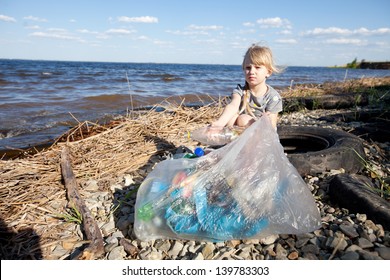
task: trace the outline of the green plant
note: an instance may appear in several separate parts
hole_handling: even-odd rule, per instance
[[[355,58],[352,62],[348,63],[347,64],[347,68],[353,68],[354,69],[358,67],[357,58]]]
[[[361,161],[364,167],[370,175],[370,177],[378,180],[379,184],[379,188],[376,188],[366,184],[367,188],[379,194],[382,198],[389,199],[390,197],[390,186],[383,177],[383,176],[379,174],[376,168],[374,168],[374,164],[373,164],[365,159],[355,150],[354,151]]]
[[[65,221],[66,222],[71,223],[82,224],[82,216],[81,214],[76,207],[72,206],[71,208],[68,208],[65,214],[57,214],[56,217]]]

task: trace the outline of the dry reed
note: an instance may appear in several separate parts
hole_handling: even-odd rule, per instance
[[[100,188],[108,190],[111,184],[117,183],[119,178],[125,174],[131,174],[136,182],[140,183],[155,163],[161,160],[161,156],[175,149],[181,145],[191,146],[195,144],[185,136],[187,131],[204,125],[217,117],[221,112],[223,105],[222,100],[211,105],[198,108],[191,108],[178,105],[167,105],[164,112],[157,112],[153,110],[140,112],[131,118],[125,118],[110,127],[103,127],[89,123],[81,123],[60,138],[66,142],[57,142],[47,150],[26,158],[0,161],[0,226],[3,236],[1,254],[3,259],[16,258],[27,259],[41,258],[50,259],[50,255],[57,245],[69,239],[80,240],[75,229],[75,224],[70,224],[58,219],[58,214],[66,212],[67,203],[65,190],[62,180],[60,166],[61,147],[65,144],[69,146],[72,156],[72,166],[80,187],[89,179],[93,179],[97,181]],[[76,138],[80,139],[72,142]],[[89,137],[85,138],[87,133]]]

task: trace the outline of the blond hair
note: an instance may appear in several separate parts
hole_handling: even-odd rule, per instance
[[[245,69],[246,63],[247,61],[251,61],[254,65],[258,66],[262,65],[265,66],[270,73],[278,73],[282,72],[282,69],[276,66],[273,57],[271,49],[269,47],[263,46],[256,44],[252,44],[248,49],[245,54],[242,64],[242,68]],[[256,119],[256,118],[251,109],[249,105],[250,91],[247,82],[245,82],[244,91],[243,101],[240,108],[239,113],[240,114],[244,111],[251,116]]]
[[[275,65],[271,49],[269,47],[257,45],[258,44],[253,44],[253,45],[249,47],[245,54],[242,64],[243,70],[245,67],[245,63],[246,61],[250,61],[255,65],[263,65],[272,73],[280,73],[281,71],[282,70]]]

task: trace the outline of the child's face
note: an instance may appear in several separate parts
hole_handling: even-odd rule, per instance
[[[244,63],[244,67],[245,79],[247,83],[248,83],[250,87],[253,87],[265,82],[266,78],[271,74],[269,70],[263,65],[257,65],[253,64],[251,60],[246,60]]]

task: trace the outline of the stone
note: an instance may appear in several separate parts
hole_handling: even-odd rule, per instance
[[[101,227],[102,232],[104,236],[108,236],[109,234],[114,232],[115,230],[116,232],[116,228],[114,220],[111,220],[111,219]]]
[[[339,227],[342,232],[347,236],[350,238],[354,238],[359,237],[359,234],[355,228],[351,225],[349,225],[341,224]]]
[[[135,257],[138,253],[139,252],[138,247],[137,247],[133,244],[132,244],[130,240],[123,238],[121,238],[119,244],[124,247],[124,251],[131,257]]]
[[[83,189],[87,191],[94,192],[98,191],[99,187],[97,181],[93,179],[88,180],[85,184],[85,187]]]
[[[369,252],[365,250],[361,250],[360,252],[359,250],[359,254],[362,259],[367,260],[383,260],[379,255],[377,252]]]
[[[359,238],[357,242],[357,245],[363,249],[370,248],[372,248],[374,246],[372,242],[364,238]]]
[[[302,238],[298,240],[295,243],[295,247],[297,248],[301,248],[309,242],[310,238]]]
[[[163,252],[168,252],[169,248],[170,250],[171,244],[169,241],[170,240],[157,240],[155,244],[155,248]]]
[[[51,256],[55,258],[55,259],[59,259],[63,257],[64,255],[68,255],[69,253],[69,251],[64,248],[60,245],[57,245],[51,253]]]
[[[202,251],[202,255],[203,255],[205,260],[209,260],[212,259],[212,258],[214,254],[215,247],[213,243],[208,243],[203,247]]]
[[[124,185],[125,187],[129,187],[131,185],[135,183],[133,179],[133,176],[129,175],[131,174],[127,174],[123,176],[124,181]]]
[[[202,253],[200,252],[198,252],[195,257],[194,260],[204,260],[204,257]]]
[[[304,253],[311,253],[315,255],[319,254],[319,249],[316,245],[312,244],[308,244],[304,246],[303,246],[301,250]]]
[[[286,259],[288,254],[287,250],[285,248],[284,249],[282,245],[278,243],[276,246],[275,250],[276,252],[276,259]]]
[[[347,247],[345,251],[347,252],[350,251],[358,251],[363,250],[362,248],[355,244],[350,245],[348,248]]]
[[[161,252],[153,248],[149,255],[147,256],[147,260],[162,260],[163,258],[163,256]]]
[[[303,258],[307,260],[318,260],[318,258],[315,254],[308,252],[310,253],[305,253],[303,254]]]
[[[233,248],[242,243],[241,242],[240,240],[230,240],[226,242],[226,246]]]
[[[375,251],[378,252],[379,256],[385,260],[390,260],[390,247],[382,247],[378,248],[375,248]]]
[[[297,251],[294,251],[290,253],[287,257],[287,258],[291,260],[295,260],[298,259],[299,255]]]
[[[184,247],[183,243],[182,243],[178,241],[174,241],[172,245],[172,246],[168,252],[168,254],[172,259],[173,257],[173,259],[177,257],[183,248]]]
[[[123,246],[118,246],[114,248],[109,252],[108,259],[111,260],[123,260],[126,255],[126,253]]]
[[[356,216],[357,221],[360,222],[364,223],[367,219],[367,215],[366,214],[362,214],[358,213]]]
[[[334,249],[336,246],[339,251],[343,251],[348,245],[348,244],[344,238],[340,237],[328,237],[328,238],[326,241],[326,247]]]
[[[359,260],[359,253],[358,253],[355,251],[349,251],[347,252],[340,257],[341,260]]]
[[[270,235],[266,237],[265,237],[261,239],[260,238],[260,243],[264,245],[269,245],[275,243],[275,241],[280,237],[277,235]]]

